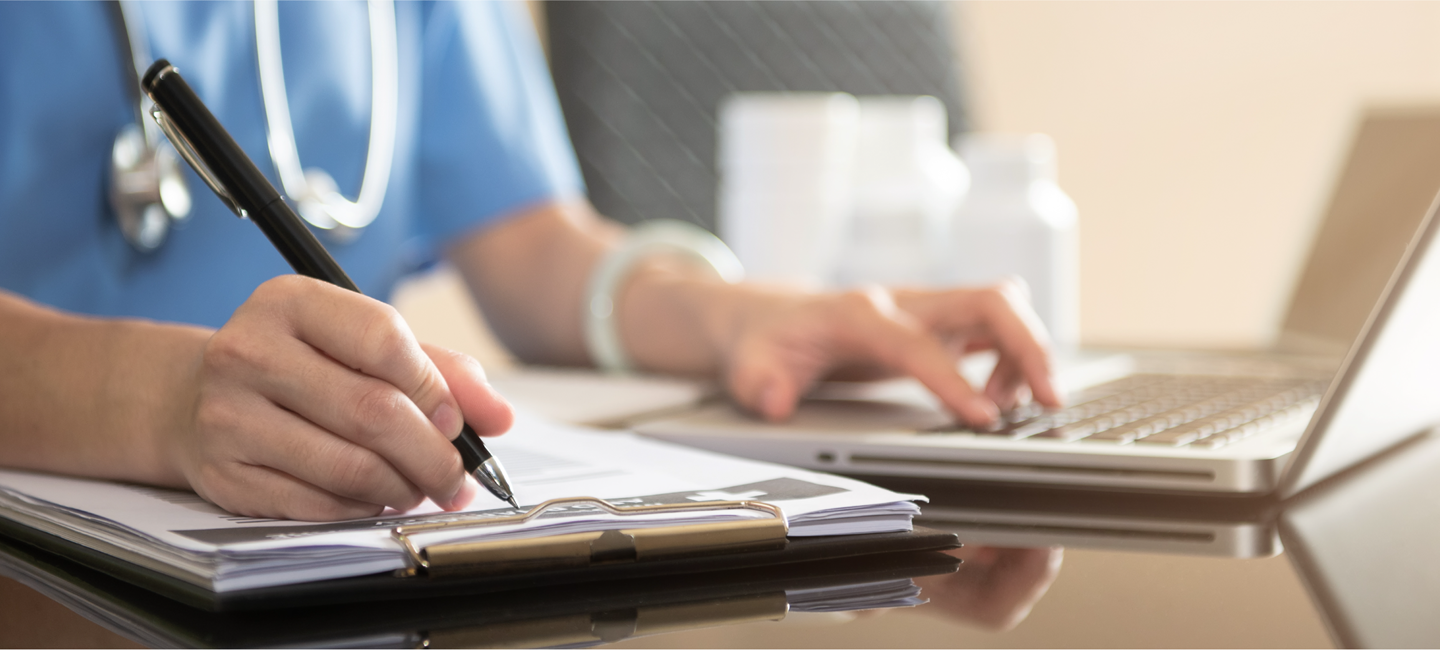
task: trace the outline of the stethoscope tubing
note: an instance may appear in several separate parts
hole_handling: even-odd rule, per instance
[[[332,178],[321,169],[304,169],[300,160],[285,87],[279,35],[278,1],[258,0],[254,3],[257,65],[265,114],[268,151],[287,197],[296,202],[305,221],[343,241],[352,237],[379,216],[392,170],[398,124],[398,37],[393,0],[370,0],[367,4],[370,27],[372,79],[372,106],[366,162],[356,201],[347,200],[338,190]],[[165,240],[169,221],[183,220],[189,213],[189,198],[182,179],[161,179],[162,173],[136,174],[120,167],[117,156],[112,162],[109,193],[126,239],[141,252],[151,252]],[[140,90],[140,73],[151,65],[148,38],[139,7],[133,0],[116,0],[107,4],[120,53],[123,81],[144,138],[140,158],[154,168],[157,157],[163,159],[158,169],[169,170],[174,156],[159,151],[165,144],[154,121],[147,119],[149,99]],[[184,193],[183,201],[169,201],[184,208],[176,210],[158,199],[162,181],[173,197],[177,184]],[[149,219],[153,211],[163,208],[169,219]],[[122,140],[130,136],[123,130],[116,143],[117,152],[122,148]],[[135,188],[136,183],[154,183],[154,187]]]
[[[278,0],[254,0],[258,68],[267,127],[267,136],[271,157],[286,194],[300,204],[300,212],[311,224],[324,229],[361,229],[370,224],[378,215],[386,193],[393,160],[398,118],[398,38],[394,6],[392,0],[369,0],[367,5],[370,29],[372,109],[365,169],[357,199],[352,202],[339,195],[327,174],[316,183],[311,180],[323,171],[303,169],[296,144],[284,78],[279,28]]]

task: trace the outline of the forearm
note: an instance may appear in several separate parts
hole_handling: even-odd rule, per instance
[[[716,277],[713,272],[688,260],[661,255],[638,262],[617,292],[615,321],[626,353],[636,367],[652,371],[697,376],[720,376],[740,336],[755,318],[775,318],[792,307],[801,296],[793,290],[751,283],[729,284]]]
[[[623,227],[597,216],[586,202],[540,204],[506,219],[500,224],[485,228],[450,247],[448,257],[461,273],[493,331],[512,353],[526,362],[556,365],[583,365],[589,362],[583,339],[581,306],[590,269],[623,234]]]
[[[584,339],[584,299],[591,272],[600,259],[623,239],[623,227],[596,214],[586,203],[538,205],[456,245],[449,255],[466,279],[492,328],[510,350],[526,362],[563,365],[584,365],[590,362]],[[707,270],[675,258],[656,256],[638,262],[615,291],[616,323],[626,352],[637,366],[652,371],[685,374],[713,374],[719,369],[721,351],[737,329],[736,319],[752,311],[741,306],[769,299],[769,289],[725,284]]]
[[[0,291],[0,379],[0,458],[5,466],[177,486],[185,484],[166,457],[162,435],[177,426],[183,407],[177,407],[193,382],[195,366],[210,331],[198,328],[130,320],[95,319],[65,314]]]

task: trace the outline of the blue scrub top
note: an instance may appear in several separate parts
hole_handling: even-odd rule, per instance
[[[108,160],[115,135],[135,118],[123,82],[117,36],[106,7],[99,3],[0,1],[0,287],[65,310],[105,316],[132,316],[218,326],[265,280],[292,271],[253,223],[235,218],[192,172],[185,170],[195,204],[190,217],[156,253],[140,254],[124,241],[107,201]],[[582,194],[583,186],[543,59],[522,6],[506,2],[440,4],[400,2],[397,7],[400,84],[399,128],[393,169],[381,214],[351,243],[321,239],[366,294],[385,299],[401,277],[435,261],[446,243],[533,203]],[[286,86],[301,162],[332,174],[346,197],[357,197],[368,147],[371,78],[367,11],[362,3],[281,3],[280,22]],[[247,2],[142,3],[152,56],[172,62],[259,167],[279,186],[268,152],[264,111],[258,83],[253,9]]]

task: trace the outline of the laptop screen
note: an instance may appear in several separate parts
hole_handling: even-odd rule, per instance
[[[1355,134],[1347,160],[1334,185],[1334,191],[1287,311],[1277,347],[1290,352],[1342,354],[1355,340],[1440,187],[1440,106],[1426,108],[1374,109],[1367,112]]]
[[[1432,212],[1423,222],[1407,248],[1387,290],[1348,355],[1301,441],[1283,480],[1282,494],[1293,494],[1440,422],[1440,335],[1440,247],[1435,242],[1440,223]]]

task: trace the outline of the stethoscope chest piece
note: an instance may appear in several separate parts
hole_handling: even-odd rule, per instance
[[[178,154],[166,141],[150,145],[144,131],[137,125],[131,124],[123,128],[114,141],[110,164],[109,202],[115,212],[120,229],[126,241],[141,252],[152,252],[164,243],[174,222],[184,222],[189,216],[192,205],[191,196],[183,175]]]

